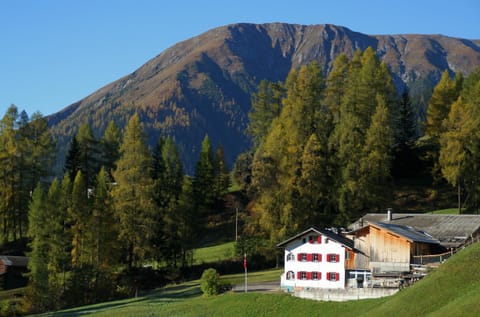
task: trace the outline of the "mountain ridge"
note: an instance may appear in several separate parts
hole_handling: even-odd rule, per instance
[[[393,74],[395,83],[399,91],[407,85],[413,93],[433,87],[439,79],[443,71],[468,73],[480,64],[480,40],[470,40],[439,35],[369,35],[331,24],[308,25],[277,23],[256,24],[238,23],[215,28],[180,42],[163,51],[133,72],[103,87],[81,100],[48,117],[52,133],[58,140],[60,156],[65,152],[71,138],[81,124],[88,121],[97,137],[101,136],[108,123],[113,119],[122,128],[134,112],[139,112],[151,145],[162,135],[171,135],[178,145],[187,171],[192,173],[202,138],[208,134],[214,145],[220,144],[224,147],[228,162],[232,164],[238,154],[249,146],[249,139],[243,133],[248,121],[247,114],[250,108],[250,97],[261,80],[283,81],[291,68],[316,60],[327,74],[334,60],[341,52],[351,58],[356,50],[373,47],[380,59],[386,62]],[[64,164],[59,160],[58,166]]]

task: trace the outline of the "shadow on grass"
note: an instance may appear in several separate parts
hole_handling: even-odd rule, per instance
[[[125,307],[132,305],[142,304],[144,302],[160,304],[161,303],[165,303],[165,304],[195,297],[201,295],[202,293],[198,284],[192,285],[185,285],[171,286],[146,293],[137,298],[133,298],[115,301],[72,309],[67,311],[55,312],[38,315],[39,317],[58,316],[72,317],[83,316],[107,310]]]

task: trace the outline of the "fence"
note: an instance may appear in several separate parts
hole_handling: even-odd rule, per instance
[[[435,263],[441,263],[456,253],[460,250],[474,243],[479,242],[480,242],[480,233],[476,233],[475,237],[473,234],[470,238],[469,238],[461,245],[457,248],[447,252],[440,254],[433,255],[429,255],[413,256],[412,264],[421,265],[423,265]]]

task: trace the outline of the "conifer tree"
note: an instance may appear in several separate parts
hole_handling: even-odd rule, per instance
[[[264,140],[270,128],[271,123],[274,118],[278,117],[282,108],[282,100],[285,93],[283,85],[280,83],[274,83],[265,80],[261,81],[257,92],[252,95],[252,107],[248,115],[249,117],[249,123],[247,129],[247,133],[252,136],[254,148],[258,147]]]
[[[230,176],[227,164],[225,160],[223,147],[220,144],[215,151],[214,169],[215,181],[214,189],[215,187],[215,194],[217,198],[217,201],[223,201],[224,197],[228,192],[230,185]]]
[[[194,197],[197,208],[201,209],[204,213],[208,212],[214,205],[216,197],[215,192],[214,158],[213,153],[212,145],[207,134],[202,142],[199,159],[197,163],[193,180],[193,189]]]
[[[102,299],[107,300],[114,294],[114,269],[118,262],[119,258],[118,230],[114,215],[113,202],[109,190],[109,186],[107,182],[108,174],[103,166],[97,176],[96,185],[94,196],[93,209],[90,229],[92,236],[92,264],[94,276],[94,280],[93,285],[95,294],[94,297],[97,300]]]
[[[433,165],[432,172],[433,177],[438,180],[441,176],[439,161],[439,139],[441,134],[445,131],[444,126],[444,122],[448,116],[452,104],[458,97],[460,93],[459,82],[463,81],[459,75],[452,80],[447,70],[442,75],[441,79],[435,87],[429,102],[427,112],[427,116],[425,126],[425,135],[430,137],[431,149],[428,154],[428,156]]]
[[[113,189],[112,192],[116,214],[119,222],[119,238],[127,251],[126,260],[130,271],[134,266],[140,265],[150,248],[150,244],[155,228],[154,219],[153,180],[151,177],[151,155],[146,145],[145,136],[138,114],[134,114],[128,122],[120,149],[120,158],[117,162],[117,167],[113,174],[117,184]]]
[[[328,173],[328,165],[324,150],[315,134],[312,134],[306,144],[303,152],[301,164],[301,175],[298,183],[299,201],[297,207],[301,213],[302,220],[300,227],[308,227],[309,224],[325,224],[325,215],[329,197],[330,179]]]
[[[378,211],[384,209],[386,203],[391,197],[391,175],[390,171],[392,158],[390,149],[394,139],[393,130],[390,125],[388,109],[382,96],[377,95],[377,108],[372,118],[370,126],[366,133],[365,145],[363,151],[365,155],[362,160],[360,165],[362,178],[362,184],[365,205],[371,208],[376,208]]]
[[[108,182],[114,182],[112,174],[116,167],[116,162],[119,158],[119,150],[121,139],[121,135],[119,130],[117,126],[114,121],[111,121],[107,127],[103,136],[101,140],[101,149],[102,147],[101,156],[101,163],[104,167],[108,177]]]
[[[27,297],[33,311],[42,312],[53,308],[50,297],[49,287],[48,258],[49,249],[48,244],[48,219],[45,207],[45,195],[44,190],[40,185],[36,187],[33,193],[32,201],[30,205],[28,236],[32,239],[30,243],[31,252],[28,254],[29,258],[28,267],[29,271],[28,275],[29,281],[27,292]]]

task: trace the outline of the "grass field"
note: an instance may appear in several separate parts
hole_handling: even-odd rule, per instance
[[[445,209],[433,211],[432,210],[431,214],[459,214],[458,209],[459,208],[451,208],[447,209]]]
[[[208,263],[219,262],[225,260],[230,259],[234,256],[234,252],[235,242],[228,242],[226,243],[212,246],[196,249],[194,252],[194,264]]]
[[[201,296],[199,281],[193,281],[179,285],[175,285],[145,294],[139,298],[105,303],[55,313],[45,314],[41,316],[111,316],[119,317],[130,316],[224,316],[232,317],[241,316],[346,316],[374,317],[379,316],[468,316],[480,316],[479,296],[480,292],[480,242],[463,250],[448,260],[441,267],[413,286],[403,290],[391,297],[381,299],[354,301],[338,303],[334,302],[320,302],[295,298],[287,294],[277,293],[272,294],[252,293],[229,293],[209,298]],[[260,272],[252,272],[248,281],[270,281],[281,271],[275,270]],[[242,277],[241,275],[223,276],[222,279],[232,281]]]

